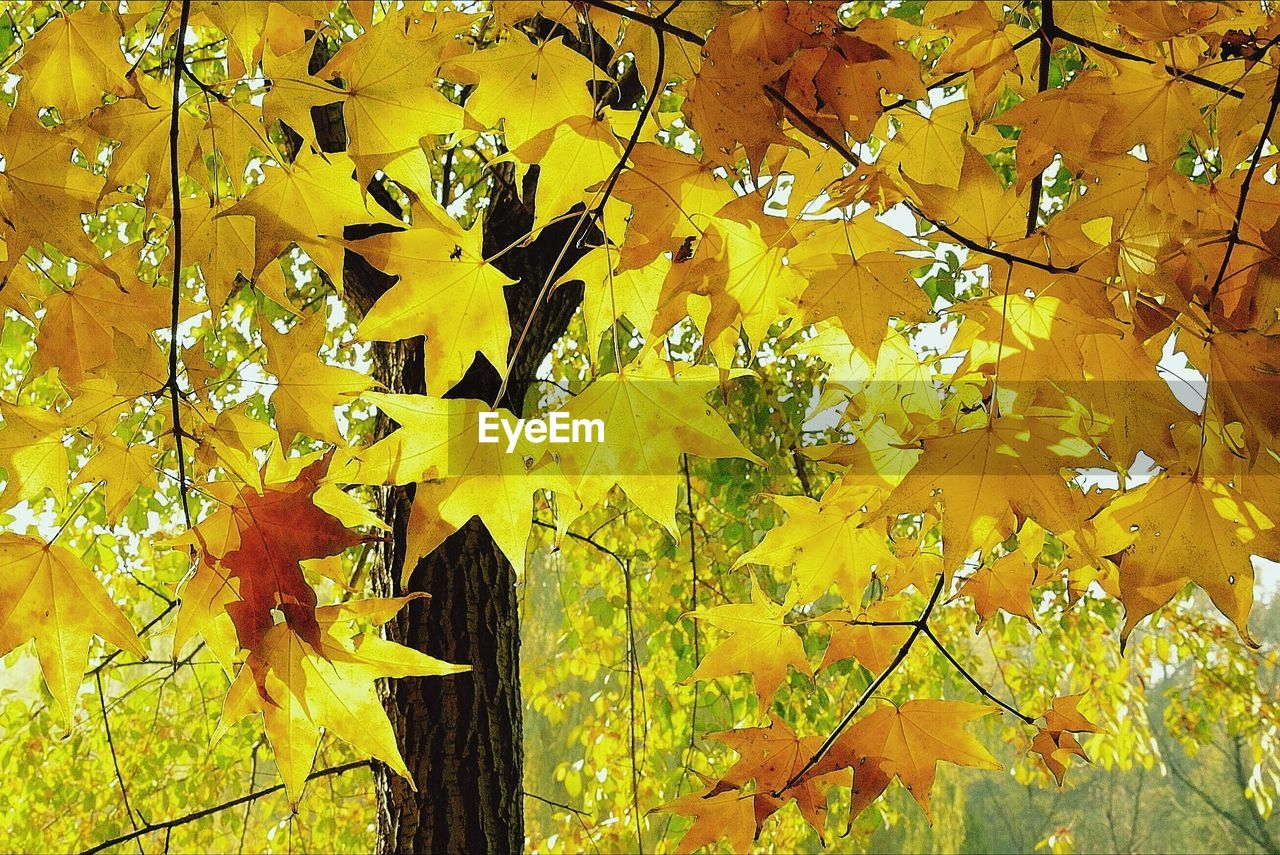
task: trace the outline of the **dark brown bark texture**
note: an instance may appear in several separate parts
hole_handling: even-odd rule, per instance
[[[388,490],[383,512],[393,531],[373,575],[375,593],[386,597],[424,590],[432,597],[414,602],[386,627],[388,638],[447,661],[472,665],[472,672],[440,678],[410,678],[387,682],[386,706],[416,788],[382,767],[377,772],[380,852],[519,852],[523,845],[521,702],[519,679],[519,628],[514,570],[477,519],[472,521],[419,563],[405,587],[400,584],[413,486]],[[528,246],[508,252],[497,265],[518,282],[506,290],[514,343],[532,315],[529,331],[518,354],[502,404],[519,413],[533,372],[562,333],[582,297],[581,285],[575,282],[544,293],[573,224],[548,229]],[[532,225],[532,210],[515,197],[508,173],[494,181],[494,207],[483,228],[487,256],[517,240]],[[379,345],[375,357],[376,378],[394,392],[424,393],[421,340]],[[500,390],[499,372],[479,358],[463,380],[447,394],[493,402]],[[366,305],[390,283],[355,256],[348,256],[347,288],[354,302]],[[585,252],[585,246],[570,246],[556,268],[562,273]],[[532,200],[536,174],[526,179],[522,197]]]
[[[392,531],[371,574],[375,593],[385,597],[425,590],[431,598],[412,602],[385,630],[388,638],[449,662],[470,664],[472,671],[452,676],[384,681],[384,703],[416,788],[381,765],[375,766],[379,824],[377,850],[381,853],[514,853],[524,848],[522,706],[519,677],[519,619],[515,571],[476,518],[416,565],[405,586],[401,581],[414,487],[386,489],[381,510]],[[520,415],[534,373],[564,331],[582,299],[581,282],[549,287],[601,239],[595,226],[570,217],[541,230],[533,241],[505,252],[494,265],[517,282],[505,291],[512,334],[511,378],[499,403]],[[509,164],[492,169],[489,204],[483,219],[484,253],[489,258],[529,234],[538,170],[531,167],[517,192],[515,173]],[[375,346],[375,377],[391,392],[422,394],[425,390],[421,339]],[[348,251],[343,280],[348,301],[362,315],[394,281]],[[479,357],[463,379],[445,395],[494,402],[501,388],[499,372]],[[340,119],[331,111],[315,116],[322,148],[340,151],[346,142]],[[613,52],[597,39],[594,50],[578,38],[595,39],[590,32],[572,34],[557,28],[566,42],[605,67]],[[601,96],[614,106],[635,103],[639,87],[631,74]],[[370,196],[398,215],[392,198],[375,181]],[[535,36],[548,38],[550,25],[538,18]],[[348,229],[350,239],[386,229]],[[382,436],[396,427],[386,421],[377,428]]]

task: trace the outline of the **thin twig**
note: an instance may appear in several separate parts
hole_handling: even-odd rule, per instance
[[[643,840],[642,815],[639,809],[639,768],[637,758],[637,742],[636,731],[637,725],[635,692],[639,669],[639,664],[636,649],[633,616],[632,583],[629,562],[623,562],[623,568],[625,591],[625,612],[627,639],[629,714],[629,744],[633,817],[636,830],[637,852],[643,855],[644,849]]]
[[[658,53],[655,77],[634,129],[597,202],[579,216],[550,269],[529,313],[511,353],[493,404],[497,406],[504,396],[517,359],[538,312],[565,255],[578,237],[580,231],[587,222],[599,220],[629,159],[639,141],[646,120],[656,104],[660,93],[664,90],[663,77],[666,58],[665,35],[658,31]]]
[[[123,778],[112,735],[102,682],[101,673],[94,675],[101,707],[107,744],[110,752],[116,778],[121,790],[122,800],[131,825],[136,833],[139,829],[129,798],[126,784]],[[143,855],[143,849],[140,841],[136,843],[139,853]]]
[[[587,826],[584,818],[591,818],[590,814],[582,810],[560,802],[555,801],[522,789],[523,796],[533,799],[549,806],[567,811],[575,817],[586,835],[594,850],[598,853],[599,848],[594,839],[591,829]]]
[[[959,673],[985,697],[1027,724],[1034,724],[1035,718],[1025,714],[1016,708],[997,697],[974,677],[964,667],[947,649],[937,637],[929,626],[925,625],[922,630],[925,635]]]
[[[1219,293],[1234,249],[1240,240],[1239,234],[1250,188],[1259,162],[1262,156],[1280,104],[1280,72],[1277,76],[1263,129],[1242,184],[1232,226],[1219,270],[1204,308],[1209,312]]]
[[[657,33],[668,34],[687,42],[701,46],[706,44],[705,38],[693,32],[670,23],[664,19],[679,4],[674,4],[658,16],[652,16],[636,11],[606,0],[582,0],[583,4],[611,12],[625,18],[645,24]]]
[[[1049,76],[1052,54],[1052,40],[1049,34],[1054,30],[1054,24],[1052,0],[1044,0],[1041,4],[1041,28],[1039,35],[1043,36],[1040,41],[1038,63],[1037,90],[1043,94],[1049,87]],[[1043,169],[1034,176],[1031,182],[1026,234],[1029,238],[1038,225],[1040,205],[1043,191]]]
[[[911,632],[887,667],[872,680],[849,711],[844,716],[806,763],[776,792],[775,796],[792,787],[820,762],[858,713],[875,694],[880,687],[904,660],[914,645],[917,639],[926,629],[928,619],[937,603],[944,587],[945,576],[939,573],[935,587],[927,604],[914,624]]]
[[[131,833],[112,838],[83,851],[82,855],[91,855],[148,834],[171,829],[238,806],[285,789],[282,782],[271,787],[249,793],[226,802],[172,819],[149,824]],[[357,769],[371,767],[372,761],[366,759],[342,764],[313,772],[307,776],[306,781],[340,774]]]
[[[1080,47],[1095,51],[1119,59],[1150,65],[1157,65],[1157,61],[1097,42],[1055,26],[1050,20],[1046,25],[1046,30],[1052,39],[1060,39]],[[1184,72],[1173,66],[1163,65],[1164,70],[1175,78],[1188,81],[1213,90],[1234,98],[1241,99],[1245,93],[1232,87],[1192,73]]]

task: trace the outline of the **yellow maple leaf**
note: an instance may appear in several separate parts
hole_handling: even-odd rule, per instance
[[[0,496],[0,508],[9,508],[19,501],[35,498],[47,489],[59,500],[66,496],[68,477],[68,457],[63,441],[65,423],[58,414],[42,407],[10,404],[0,401],[0,413],[3,417],[3,424],[0,428],[0,466],[4,467],[7,477],[4,492]]]
[[[443,51],[453,40],[456,33],[471,26],[470,17],[460,16],[451,24],[442,21],[429,29],[425,24],[411,28],[411,16],[391,14],[365,32],[361,38],[347,42],[318,75],[323,79],[340,76],[342,82],[344,123],[351,141],[349,151],[356,162],[389,160],[394,154],[418,147],[420,138],[450,133],[462,128],[463,110],[429,84],[439,70]]]
[[[1204,589],[1218,609],[1236,626],[1245,642],[1254,645],[1247,624],[1254,598],[1254,570],[1249,556],[1257,554],[1274,559],[1280,552],[1273,522],[1229,485],[1193,474],[1172,472],[1161,475],[1135,489],[1116,496],[1090,521],[1099,555],[1118,555],[1121,600],[1125,605],[1126,620],[1121,639],[1125,639],[1140,621],[1165,604],[1190,580]]]
[[[503,127],[508,147],[527,163],[539,162],[550,139],[527,146],[536,137],[573,117],[595,113],[588,82],[607,79],[607,75],[580,54],[568,48],[560,38],[536,43],[517,31],[511,31],[510,37],[492,48],[447,61],[444,72],[447,77],[478,85],[465,104],[466,112],[486,128]]]
[[[65,122],[80,119],[102,104],[103,94],[124,95],[130,90],[125,75],[128,65],[120,48],[121,28],[115,15],[86,8],[75,14],[62,13],[44,25],[25,47],[17,68],[22,74],[22,99],[31,108],[56,106]]]
[[[87,661],[90,637],[95,635],[143,659],[147,654],[124,614],[118,608],[95,575],[77,555],[64,547],[27,536],[0,532],[0,656],[33,638],[45,681],[56,703],[70,722]]]
[[[682,453],[714,458],[737,457],[759,463],[760,459],[742,445],[726,424],[704,401],[705,395],[721,381],[720,372],[709,366],[677,365],[649,357],[630,364],[617,373],[600,376],[561,408],[570,418],[602,421],[604,441],[562,445],[559,452],[562,469],[585,506],[593,506],[616,485],[644,512],[676,536],[675,508]]]
[[[323,344],[328,327],[326,313],[321,310],[302,320],[286,334],[280,334],[269,322],[263,325],[262,334],[267,350],[267,368],[276,378],[276,387],[271,397],[283,448],[288,448],[297,434],[337,444],[343,441],[334,420],[333,408],[371,387],[373,380],[361,372],[331,365],[316,355]]]
[[[511,334],[503,289],[514,282],[483,258],[481,229],[463,230],[442,212],[410,229],[378,235],[350,244],[375,267],[400,278],[374,305],[358,327],[357,336],[365,340],[398,340],[421,335],[426,337],[424,367],[429,392],[442,396],[465,375],[477,352],[501,371],[505,369]]]
[[[256,276],[289,245],[297,243],[335,283],[341,283],[345,246],[343,242],[344,227],[353,224],[389,223],[399,224],[377,206],[371,214],[361,190],[352,180],[354,166],[347,156],[333,153],[324,158],[314,154],[301,154],[293,163],[266,169],[266,178],[237,203],[216,215],[222,217],[249,215],[255,218],[255,260],[252,278]]]
[[[864,506],[870,491],[864,488],[848,489],[836,481],[819,502],[806,497],[774,496],[773,501],[788,514],[787,522],[768,531],[763,541],[738,559],[735,568],[751,563],[790,569],[790,575],[801,601],[807,602],[819,599],[835,582],[846,602],[859,603],[875,567],[882,576],[887,573],[894,562],[883,527],[875,524],[866,525]]]
[[[692,681],[746,673],[752,675],[762,711],[768,708],[778,687],[785,678],[789,667],[812,678],[812,669],[805,654],[803,643],[793,627],[785,622],[785,617],[796,605],[797,599],[794,586],[782,604],[776,603],[765,594],[757,579],[753,577],[751,603],[729,604],[693,612],[691,616],[732,634],[707,653],[687,681]]]
[[[414,786],[375,687],[376,680],[388,677],[437,676],[469,671],[469,666],[449,664],[408,647],[350,629],[351,620],[364,618],[379,626],[411,600],[413,596],[390,599],[371,599],[317,609],[317,619],[322,629],[319,648],[311,645],[284,622],[271,627],[238,673],[227,694],[215,741],[231,726],[250,713],[261,712],[291,804],[297,804],[324,730],[342,739],[363,755],[379,759]]]
[[[911,793],[927,816],[938,762],[944,761],[964,766],[997,770],[1002,766],[965,728],[967,724],[998,711],[994,707],[957,701],[935,700],[910,700],[899,707],[885,706],[857,721],[840,739],[846,750],[854,749],[859,757],[878,758],[878,766],[889,781],[896,776]]]
[[[543,461],[545,446],[534,445],[522,436],[510,452],[504,435],[498,442],[479,442],[481,414],[493,413],[499,421],[513,427],[517,419],[507,410],[491,410],[479,401],[372,392],[362,396],[399,424],[401,428],[369,448],[352,450],[336,457],[328,478],[336,483],[405,484],[420,482],[415,495],[404,572],[411,575],[419,557],[427,554],[476,515],[517,570],[523,571],[527,543],[533,520],[533,495],[546,488],[570,498],[574,492],[553,461]]]
[[[938,497],[945,507],[940,513],[944,561],[949,572],[975,550],[997,543],[1012,533],[1014,513],[1032,518],[1051,531],[1071,530],[1088,516],[1089,507],[1081,490],[1069,488],[1062,472],[1065,467],[1086,466],[1095,454],[1088,443],[1065,432],[1048,418],[1005,415],[991,420],[982,428],[922,440],[923,455],[876,513],[893,515],[932,510]]]

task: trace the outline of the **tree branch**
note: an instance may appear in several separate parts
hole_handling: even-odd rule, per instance
[[[1274,122],[1280,102],[1280,72],[1278,72],[1264,126],[1241,187],[1238,201],[1222,262],[1214,281],[1209,298],[1204,308],[1209,311],[1217,298],[1224,280],[1231,256],[1240,239],[1239,233],[1251,185]]]
[[[945,576],[939,573],[935,587],[927,604],[914,624],[912,631],[889,664],[866,688],[855,703],[806,763],[774,794],[776,796],[795,785],[807,773],[819,763],[860,711],[880,687],[904,660],[921,634],[927,631],[927,621],[938,601],[944,586]]]
[[[1065,267],[1022,257],[990,247],[986,247],[956,231],[942,222],[933,220],[926,215],[912,202],[906,201],[904,205],[916,216],[929,223],[961,245],[975,252],[1013,264],[1019,264],[1052,273],[1071,273],[1079,268],[1074,265]],[[851,165],[860,166],[863,162],[855,153],[807,116],[803,112],[772,85],[764,85],[763,92],[785,107],[795,120],[811,134],[829,145]]]
[[[929,626],[925,625],[922,629],[925,635],[959,673],[985,697],[1027,724],[1033,724],[1035,719],[1002,700],[993,694],[965,669],[963,665],[945,648]]]
[[[1044,26],[1051,38],[1062,40],[1080,47],[1098,52],[1119,59],[1151,65],[1159,64],[1154,60],[1130,53],[1121,49],[1096,42],[1065,30],[1048,22]],[[1189,72],[1184,72],[1171,65],[1162,65],[1163,69],[1175,78],[1188,81],[1238,99],[1242,99],[1245,93],[1232,87]]]
[[[668,34],[687,42],[701,46],[706,44],[705,38],[693,32],[667,22],[665,17],[674,6],[670,8],[660,16],[651,16],[625,7],[607,0],[581,0],[582,4],[611,12],[625,18],[645,24],[656,32]]]
[[[634,129],[597,202],[579,216],[563,245],[558,258],[552,265],[529,313],[508,359],[507,369],[502,378],[493,403],[496,407],[506,393],[512,371],[539,309],[565,254],[578,238],[580,232],[585,224],[598,222],[641,136],[644,124],[650,113],[656,106],[659,95],[665,89],[663,76],[666,58],[665,36],[658,32],[658,53],[654,80],[646,100],[642,106]]]
[[[123,778],[118,759],[110,726],[109,716],[102,684],[101,672],[94,674],[101,707],[107,744],[110,752],[117,781],[121,789],[122,801],[131,825],[135,832],[139,831],[138,826],[129,798],[126,784]],[[139,841],[137,847],[140,855],[144,852]]]
[[[145,835],[177,827],[280,791],[285,787],[283,783],[262,789],[212,807],[207,808],[172,819],[156,823],[149,823],[136,831],[107,840],[83,851],[82,855],[90,855]],[[341,774],[355,769],[372,767],[372,760],[361,760],[327,768],[310,773],[306,778],[308,782],[315,779]]]
[[[1165,762],[1173,775],[1211,810],[1217,815],[1224,819],[1244,835],[1247,839],[1263,848],[1266,846],[1243,821],[1221,806],[1205,791],[1193,782],[1170,756],[1165,756]]]
[[[183,442],[184,432],[181,423],[178,371],[178,332],[181,302],[182,242],[182,207],[178,148],[180,131],[179,118],[182,72],[184,65],[185,38],[190,14],[190,0],[182,0],[180,19],[176,37],[174,70],[169,135],[169,158],[173,214],[172,223],[173,245],[173,260],[168,375],[165,386],[169,392],[178,469],[180,499],[186,526],[192,526]]]
[[[1043,94],[1049,87],[1049,76],[1052,54],[1052,39],[1050,35],[1054,28],[1052,0],[1041,0],[1041,25],[1038,64],[1037,91]],[[1040,205],[1043,191],[1043,169],[1035,175],[1031,182],[1026,231],[1028,238],[1038,226]]]

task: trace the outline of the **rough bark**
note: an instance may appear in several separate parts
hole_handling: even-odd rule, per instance
[[[514,570],[476,519],[417,564],[406,588],[400,584],[413,486],[388,490],[382,514],[393,530],[373,574],[375,592],[386,597],[426,590],[431,599],[416,601],[387,626],[387,637],[442,659],[472,665],[472,672],[452,676],[390,681],[385,688],[385,704],[416,787],[381,767],[377,772],[379,852],[518,852],[523,846],[521,702],[519,679],[519,629]],[[506,253],[497,265],[519,283],[506,289],[514,345],[532,313],[533,321],[515,362],[502,404],[519,413],[533,372],[563,332],[583,293],[576,282],[544,294],[554,264],[563,272],[586,251],[579,241],[561,254],[573,221],[546,230],[529,246]],[[529,231],[533,211],[515,194],[509,172],[495,178],[491,213],[484,224],[485,252],[490,255]],[[375,376],[393,392],[424,393],[421,339],[378,345],[375,355]],[[349,298],[364,311],[392,282],[351,254],[344,274]],[[493,402],[501,386],[497,370],[478,359],[464,379],[447,394]],[[536,170],[526,177],[523,199],[532,200]]]
[[[387,638],[450,662],[469,664],[473,671],[457,675],[384,681],[384,703],[417,790],[379,764],[375,768],[379,823],[377,847],[379,853],[514,853],[524,848],[522,708],[519,678],[519,619],[515,572],[482,525],[474,519],[416,565],[406,587],[401,584],[413,486],[386,490],[381,511],[393,531],[371,573],[375,592],[383,597],[424,590],[431,598],[414,602],[386,627]],[[504,252],[494,265],[518,283],[506,289],[514,362],[501,405],[520,415],[533,374],[562,334],[582,298],[582,283],[569,283],[552,290],[547,287],[601,239],[594,225],[583,229],[571,218],[542,229],[530,244]],[[508,163],[494,169],[484,223],[484,254],[489,258],[529,233],[538,171],[531,167],[517,193],[514,169]],[[391,391],[420,394],[425,391],[421,339],[376,346],[375,377]],[[349,251],[343,275],[348,302],[362,315],[394,281]],[[461,382],[445,395],[494,402],[501,387],[499,372],[479,357]],[[541,39],[555,33],[606,68],[613,51],[590,30],[575,35],[539,18],[533,25]],[[602,86],[598,98],[615,107],[638,102],[641,92],[633,70],[614,86]],[[345,133],[335,112],[315,116],[322,148],[335,151],[345,147]],[[392,211],[396,203],[374,183],[371,197]],[[386,227],[350,231],[348,238],[360,237]],[[383,435],[396,427],[386,422],[378,428]],[[530,327],[516,352],[526,322]]]

